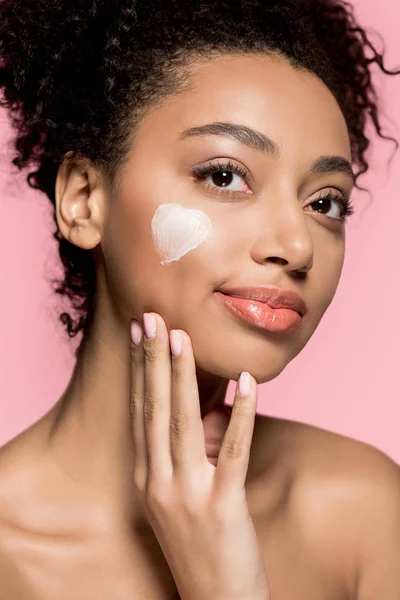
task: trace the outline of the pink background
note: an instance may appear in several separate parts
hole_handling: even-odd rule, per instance
[[[366,194],[357,193],[354,198],[358,213],[348,226],[347,256],[342,278],[336,297],[309,344],[275,381],[259,386],[259,412],[306,422],[365,441],[381,449],[400,463],[400,319],[396,311],[399,306],[399,239],[400,205],[398,194],[400,186],[400,149],[388,172],[386,164],[393,148],[393,144],[377,142],[371,155],[372,171],[360,184],[369,187],[373,195],[372,203]],[[57,264],[56,246],[52,239],[53,225],[48,200],[40,194],[29,191],[22,176],[14,176],[8,159],[7,140],[9,136],[5,113],[0,111],[0,275],[0,333],[0,444],[5,442],[39,418],[56,400],[66,387],[73,368],[73,349],[58,322],[57,300],[46,280],[54,275]],[[387,48],[386,65],[390,68],[400,67],[400,41],[398,34],[400,11],[398,0],[358,0],[355,4],[361,22],[382,34]],[[382,93],[385,131],[400,140],[400,77],[378,77],[376,81]],[[231,383],[229,401],[234,387]]]

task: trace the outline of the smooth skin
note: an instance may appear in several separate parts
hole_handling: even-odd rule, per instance
[[[317,211],[316,200],[330,190],[349,197],[354,182],[344,169],[313,173],[312,166],[321,156],[338,156],[351,161],[348,131],[342,114],[330,90],[314,75],[293,69],[284,59],[257,55],[228,55],[195,61],[188,76],[189,88],[155,105],[140,121],[113,195],[101,170],[82,158],[62,162],[56,182],[57,220],[61,233],[76,246],[93,250],[96,263],[97,289],[93,325],[66,390],[49,413],[0,450],[0,600],[132,600],[173,600],[193,579],[200,588],[208,588],[211,564],[224,585],[230,585],[243,567],[240,551],[244,543],[251,560],[250,583],[263,586],[259,558],[261,552],[272,600],[400,600],[400,469],[387,456],[365,444],[300,423],[255,414],[245,485],[246,502],[233,527],[206,551],[196,528],[191,541],[174,544],[175,540],[191,537],[188,518],[178,519],[173,500],[166,510],[176,515],[168,524],[151,517],[143,499],[143,479],[139,489],[134,482],[140,444],[132,438],[132,406],[133,359],[130,331],[132,318],[143,325],[144,314],[154,313],[167,330],[185,331],[195,357],[196,375],[185,389],[200,407],[208,466],[202,458],[204,476],[192,478],[206,495],[231,418],[223,405],[229,380],[237,380],[242,371],[248,371],[259,385],[276,377],[307,343],[335,294],[344,259],[345,223],[337,217],[335,202],[327,215]],[[234,319],[216,300],[214,291],[220,286],[271,285],[300,293],[310,308],[300,329],[292,334],[272,335]],[[213,220],[213,234],[200,247],[170,265],[161,265],[151,237],[151,220],[157,207],[167,201],[202,210]],[[274,141],[274,149],[246,144],[249,136],[183,135],[186,130],[207,124],[228,122],[256,130]],[[245,170],[246,178],[235,175],[230,186],[221,190],[212,177],[194,178],[192,168],[228,159]],[[158,390],[156,403],[144,408],[151,395],[143,390],[143,411],[155,416],[167,436],[167,412],[176,406],[177,397]],[[153,388],[170,375],[166,339],[163,354],[152,358]],[[197,507],[205,539],[213,533],[214,519]],[[172,478],[178,490],[175,507],[187,499],[182,479]],[[235,497],[226,500],[227,513],[241,494],[237,486]],[[186,563],[191,573],[188,579],[180,570]],[[244,466],[241,462],[235,476],[243,478]],[[197,448],[201,447],[197,414]],[[185,395],[185,406],[196,410]],[[253,542],[252,521],[259,548]],[[158,446],[162,461],[169,459]],[[133,428],[140,436],[138,421]]]

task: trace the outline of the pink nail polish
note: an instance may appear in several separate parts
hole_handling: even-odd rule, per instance
[[[251,383],[250,374],[247,372],[242,372],[239,379],[239,395],[242,396],[247,396],[250,392],[251,387]]]
[[[144,324],[144,331],[147,338],[148,339],[152,339],[156,337],[156,319],[154,315],[149,313],[145,313],[143,318]]]
[[[133,344],[138,345],[140,344],[142,337],[142,329],[140,325],[136,320],[132,320],[131,325],[131,337]]]
[[[170,330],[170,345],[173,356],[177,357],[181,355],[182,349],[182,341],[183,343],[182,337],[179,331],[174,330]]]

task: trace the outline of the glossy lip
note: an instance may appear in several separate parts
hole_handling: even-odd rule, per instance
[[[300,295],[293,291],[287,290],[283,290],[270,286],[260,286],[258,287],[222,288],[216,290],[225,295],[257,301],[266,304],[272,308],[277,309],[284,308],[294,310],[302,317],[306,315],[308,311],[307,305]]]

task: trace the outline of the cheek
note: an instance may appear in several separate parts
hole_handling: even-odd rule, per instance
[[[179,260],[189,252],[199,247],[209,236],[212,226],[211,220],[204,212],[194,209],[188,209],[176,203],[161,204],[157,209],[151,222],[152,237],[156,250],[161,259],[161,265],[168,264]]]
[[[338,238],[332,249],[329,256],[331,263],[331,281],[332,295],[334,295],[340,280],[341,275],[343,267],[345,254],[345,247],[344,236]]]
[[[160,269],[158,257],[155,251],[151,233],[151,219],[152,215],[145,201],[136,202],[130,198],[115,198],[107,220],[102,239],[102,247],[106,276],[106,280],[110,295],[120,311],[127,311],[130,316],[135,309],[143,304],[145,295],[157,293],[158,281],[157,269]]]
[[[321,246],[320,251],[316,251],[313,269],[311,273],[314,284],[312,286],[315,297],[319,299],[318,304],[318,312],[322,315],[326,310],[332,301],[337,289],[339,283],[344,261],[344,240],[339,238],[332,243],[331,239],[329,244],[325,239],[325,244]]]
[[[108,287],[113,300],[120,310],[138,318],[146,311],[156,311],[168,318],[188,289],[193,290],[207,282],[201,277],[205,267],[211,268],[213,263],[213,253],[209,238],[214,239],[211,219],[203,212],[196,209],[187,209],[176,203],[155,204],[154,199],[141,197],[139,202],[128,202],[124,199],[116,201],[106,225],[102,242]]]

